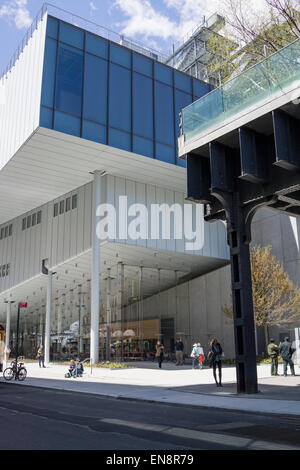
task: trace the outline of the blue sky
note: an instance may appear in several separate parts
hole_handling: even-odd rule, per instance
[[[194,27],[201,22],[203,15],[213,12],[218,6],[219,0],[53,0],[49,3],[87,19],[144,43],[150,47],[164,51],[171,50],[172,44]],[[0,72],[6,66],[25,34],[33,19],[43,4],[44,0],[0,0]]]

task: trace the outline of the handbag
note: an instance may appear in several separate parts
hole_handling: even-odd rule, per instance
[[[203,354],[199,354],[198,361],[198,362],[202,362],[200,363],[204,362],[204,355]]]

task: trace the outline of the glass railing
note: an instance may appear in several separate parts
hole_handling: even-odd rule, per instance
[[[295,88],[300,85],[300,38],[289,45],[273,54],[261,62],[225,83],[189,106],[183,109],[182,114],[182,129],[186,141],[196,136],[204,135],[209,132],[216,130],[225,124],[248,113],[252,107],[257,108],[259,103],[262,105],[271,101],[277,96]]]

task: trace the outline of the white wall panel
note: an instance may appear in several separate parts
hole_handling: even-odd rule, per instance
[[[4,104],[0,105],[0,171],[4,166],[15,153],[38,126],[39,120],[41,90],[42,76],[42,69],[44,53],[46,20],[39,22],[37,29],[33,31],[32,36],[10,72],[0,80],[2,89],[4,96]]]
[[[91,247],[92,201],[92,182],[83,186],[52,201],[1,226],[13,224],[13,235],[4,240],[0,240],[0,266],[7,263],[11,264],[11,271],[9,279],[4,280],[0,279],[0,292],[41,273],[41,259],[50,258],[50,266],[54,266],[82,253]],[[131,204],[138,203],[145,204],[150,215],[151,203],[161,204],[166,202],[170,207],[173,203],[186,204],[184,193],[176,192],[155,186],[144,184],[118,177],[108,175],[102,178],[102,201],[115,205],[118,217],[118,204],[120,195],[128,196],[128,208]],[[205,244],[200,253],[208,257],[228,259],[226,256],[228,252],[225,231],[216,224],[205,224],[206,229]],[[116,242],[127,245],[190,254],[194,251],[185,251],[185,240],[174,240],[174,229],[171,223],[171,240],[121,240],[117,238]],[[41,223],[22,231],[22,219],[39,211],[42,211]],[[54,203],[58,203],[58,213],[60,200],[66,202],[67,197],[71,197],[71,210],[54,216]],[[72,209],[72,195],[77,195],[77,208]],[[149,237],[151,227],[149,223]]]

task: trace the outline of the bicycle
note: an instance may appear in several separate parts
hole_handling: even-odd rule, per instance
[[[3,376],[5,380],[9,381],[13,379],[13,378],[16,380],[23,381],[25,380],[27,375],[27,371],[25,367],[24,368],[24,363],[22,362],[16,364],[16,361],[12,361],[11,366],[11,367],[6,368],[3,373]]]

